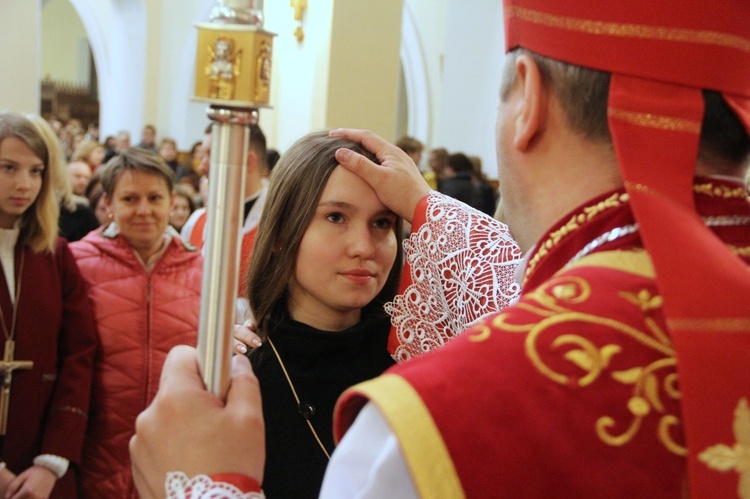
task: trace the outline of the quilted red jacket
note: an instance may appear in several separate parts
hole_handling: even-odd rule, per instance
[[[128,443],[134,432],[136,418],[155,396],[163,363],[169,350],[177,344],[196,345],[199,315],[202,262],[201,253],[184,244],[178,237],[174,237],[154,268],[148,274],[123,236],[110,237],[106,231],[93,231],[81,241],[69,245],[89,286],[89,294],[93,302],[100,339],[100,349],[96,359],[89,424],[84,445],[79,490],[81,497],[102,498],[120,498],[137,497],[132,479]]]

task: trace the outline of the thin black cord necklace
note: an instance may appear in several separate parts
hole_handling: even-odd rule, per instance
[[[301,402],[285,366],[273,342],[269,336],[267,340],[273,351],[285,376],[297,404],[297,409],[299,413],[305,420],[318,444],[328,459],[331,459],[330,455],[322,443],[310,420],[315,415],[315,408],[310,404]]]

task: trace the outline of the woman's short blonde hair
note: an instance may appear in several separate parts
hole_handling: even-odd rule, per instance
[[[54,187],[54,180],[64,174],[64,159],[61,154],[59,144],[53,133],[48,137],[46,132],[51,132],[51,128],[45,130],[42,125],[36,124],[19,113],[11,112],[0,112],[0,142],[7,138],[16,138],[23,141],[42,162],[45,166],[42,175],[42,185],[39,193],[32,206],[23,213],[21,220],[21,228],[19,240],[36,252],[54,252],[58,233],[59,209]],[[35,117],[35,121],[44,121],[39,117]]]
[[[174,173],[162,158],[157,154],[147,150],[136,147],[129,147],[124,149],[107,162],[101,169],[96,171],[100,176],[103,190],[109,199],[112,199],[117,182],[124,171],[136,171],[151,174],[163,178],[170,193],[174,190]]]

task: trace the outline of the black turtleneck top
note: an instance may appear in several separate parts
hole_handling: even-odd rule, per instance
[[[376,377],[394,363],[387,351],[387,340],[390,324],[388,316],[367,319],[343,331],[332,332],[319,330],[288,318],[272,326],[268,334],[279,353],[301,402],[315,407],[315,414],[310,420],[317,434],[329,453],[333,452],[333,413],[336,401],[344,390],[360,382]],[[265,340],[264,345],[248,354],[259,382],[262,395],[266,437],[266,463],[262,487],[268,499],[285,498],[317,498],[328,461],[303,417],[298,411],[298,405],[269,342]]]

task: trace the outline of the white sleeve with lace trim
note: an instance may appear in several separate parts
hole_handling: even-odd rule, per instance
[[[513,278],[522,253],[504,224],[448,196],[432,191],[428,197],[423,222],[404,243],[405,259],[411,283],[393,302],[386,304],[386,310],[392,317],[393,328],[399,343],[393,357],[400,362],[423,354],[444,344],[486,314],[502,310],[519,294],[520,286]]]
[[[184,472],[169,472],[165,483],[166,499],[266,499],[263,493],[254,492],[244,493],[234,485],[223,482],[214,482],[208,475],[199,475],[189,478]]]

